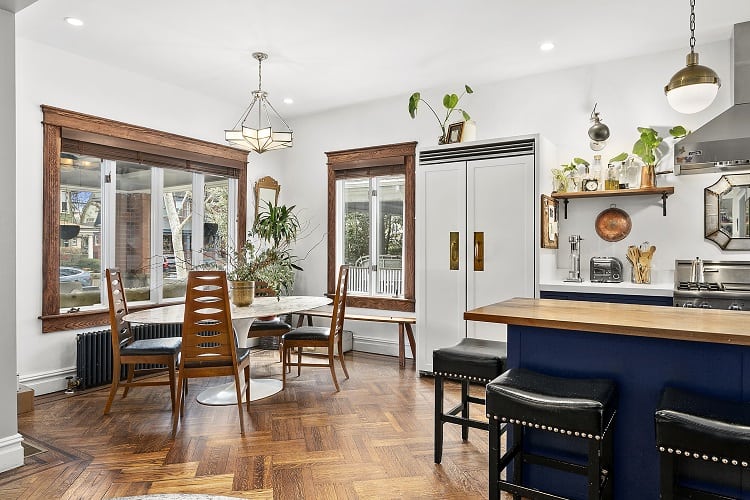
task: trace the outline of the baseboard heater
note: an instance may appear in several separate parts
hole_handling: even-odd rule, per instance
[[[83,389],[110,384],[112,380],[112,365],[113,361],[111,337],[111,329],[97,331],[78,334],[76,340],[76,374],[78,381],[78,388]],[[182,324],[150,324],[148,325],[133,325],[132,329],[136,340],[172,337],[181,337]],[[136,364],[136,370],[144,370],[166,368],[165,366],[156,364]],[[125,367],[123,367],[120,374],[120,380],[124,379],[126,375]]]

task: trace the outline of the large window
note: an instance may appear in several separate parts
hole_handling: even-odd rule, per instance
[[[184,297],[187,271],[199,265],[219,262],[226,253],[229,233],[229,213],[236,211],[236,199],[227,196],[235,180],[220,177],[117,160],[102,159],[63,151],[60,160],[60,313],[107,307],[106,289],[103,285],[105,268],[116,267],[121,270],[127,297],[131,306],[141,301],[158,303]],[[202,191],[195,202],[193,193]]]
[[[415,143],[405,143],[328,153],[329,193],[328,290],[333,293],[337,267],[342,264],[350,265],[347,303],[352,306],[409,311],[414,311],[414,165]]]
[[[43,332],[105,324],[108,319],[104,269],[117,266],[122,272],[129,303],[134,308],[183,299],[187,270],[202,265],[222,265],[227,243],[245,232],[246,202],[246,152],[223,146],[59,109],[43,106],[45,135]]]

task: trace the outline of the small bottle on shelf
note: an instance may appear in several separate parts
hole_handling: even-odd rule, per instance
[[[601,155],[595,155],[593,162],[590,168],[591,177],[597,181],[597,190],[604,190],[604,182],[606,179],[606,171],[602,170],[601,159]]]
[[[628,189],[638,189],[640,186],[640,174],[641,170],[639,166],[635,164],[635,159],[631,157],[627,159],[625,164],[626,172],[626,177],[628,181]]]
[[[605,186],[605,190],[618,190],[620,185],[619,178],[619,173],[617,167],[613,164],[609,163],[607,168],[606,175]]]

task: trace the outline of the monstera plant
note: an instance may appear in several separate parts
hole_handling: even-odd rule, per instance
[[[418,106],[420,101],[424,103],[430,110],[438,121],[442,133],[438,140],[439,144],[445,144],[447,135],[446,132],[446,127],[451,116],[455,112],[459,112],[462,114],[464,121],[470,120],[470,115],[464,110],[457,107],[464,95],[474,93],[470,86],[466,85],[464,91],[460,95],[454,94],[445,94],[442,103],[445,110],[445,115],[442,119],[435,110],[428,102],[421,98],[421,94],[418,92],[413,93],[409,99],[409,113],[412,119],[416,117]]]

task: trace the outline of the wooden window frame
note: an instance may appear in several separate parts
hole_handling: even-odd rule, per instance
[[[329,152],[326,151],[328,171],[328,253],[327,286],[328,294],[332,296],[335,292],[336,268],[336,183],[338,179],[357,177],[372,177],[378,175],[403,174],[405,179],[404,207],[405,211],[404,220],[404,298],[347,295],[347,305],[353,307],[414,312],[415,308],[415,170],[416,142],[401,143]]]
[[[59,264],[60,260],[59,242],[60,238],[59,222],[60,194],[60,159],[63,141],[68,145],[83,148],[89,153],[105,154],[110,151],[113,156],[153,165],[236,178],[238,182],[237,217],[237,241],[241,240],[246,230],[247,204],[247,151],[196,139],[63,109],[42,105],[44,134],[43,157],[43,248],[42,271],[43,289],[41,321],[43,333],[100,326],[110,323],[107,308],[60,314]],[[159,305],[142,306],[142,308],[155,307]]]

